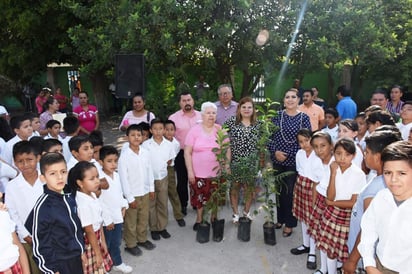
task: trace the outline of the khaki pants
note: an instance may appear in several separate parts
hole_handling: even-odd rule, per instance
[[[151,231],[161,231],[165,229],[167,225],[168,221],[168,180],[167,176],[160,180],[154,180],[155,188],[155,200],[150,200],[149,219],[149,225]]]
[[[136,242],[145,242],[147,239],[147,229],[149,217],[149,193],[143,196],[135,197],[135,200],[137,204],[137,208],[135,209],[129,207],[126,211],[124,223],[124,239],[127,247],[132,248],[136,246]]]
[[[42,273],[39,269],[36,263],[33,258],[33,246],[27,243],[22,243],[23,246],[26,252],[28,259],[30,269],[30,273],[33,274],[40,274]]]
[[[183,219],[184,217],[183,213],[181,211],[181,205],[176,186],[176,178],[175,171],[173,166],[168,166],[168,196],[173,209],[173,214],[175,219],[178,220]]]

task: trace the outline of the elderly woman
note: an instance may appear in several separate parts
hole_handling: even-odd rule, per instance
[[[237,168],[236,170],[237,165],[247,164],[252,172],[256,170],[256,166],[258,157],[258,149],[257,144],[260,137],[260,132],[261,122],[257,120],[256,112],[252,98],[248,97],[244,97],[239,102],[237,108],[236,115],[229,118],[223,125],[227,127],[230,139],[231,157],[231,171],[235,178],[243,175],[239,174],[236,174]],[[246,198],[243,215],[251,220],[252,220],[252,216],[249,212],[254,194],[254,182],[237,181],[239,182],[233,182],[231,186],[230,197],[233,213],[233,223],[238,223],[239,219],[238,204],[240,188],[243,188],[246,193],[245,198]],[[250,177],[256,176],[257,172]]]
[[[47,122],[53,119],[53,114],[60,113],[58,110],[59,110],[59,104],[57,100],[53,97],[49,97],[46,101],[43,106],[44,112],[40,114],[39,119],[40,119],[40,123],[39,134],[43,136],[48,134],[48,132],[46,126]]]
[[[193,227],[194,231],[198,229],[199,225],[202,221],[203,213],[203,206],[209,199],[215,188],[211,183],[217,174],[215,168],[219,165],[217,161],[216,156],[212,149],[218,147],[217,142],[216,144],[217,133],[221,126],[215,123],[217,112],[217,108],[215,104],[211,102],[206,102],[202,104],[201,109],[202,122],[192,127],[186,137],[184,151],[185,164],[187,168],[191,197],[191,203],[197,210],[197,215],[196,222]]]
[[[150,125],[151,120],[155,119],[155,115],[151,112],[145,109],[145,99],[143,95],[138,93],[137,93],[133,96],[132,100],[133,104],[133,110],[127,112],[124,116],[120,124],[119,129],[123,131],[125,131],[129,125],[134,124],[138,124],[142,122],[146,122]]]
[[[297,134],[300,129],[304,128],[311,129],[309,117],[304,113],[298,110],[299,98],[297,89],[292,88],[286,91],[283,102],[285,106],[272,121],[278,129],[272,136],[269,144],[269,148],[275,171],[279,173],[293,170],[294,174],[289,176],[284,179],[280,187],[279,202],[277,205],[277,217],[278,221],[275,228],[280,229],[284,224],[283,237],[289,237],[292,233],[293,229],[297,224],[297,220],[292,213],[293,197],[294,185],[296,181],[296,154],[299,149],[299,145],[297,139]]]
[[[80,105],[77,107],[73,109],[73,111],[74,115],[78,118],[80,126],[80,134],[89,134],[94,130],[98,130],[99,126],[99,117],[97,107],[93,105],[89,104],[88,94],[84,91],[80,91],[79,94]]]

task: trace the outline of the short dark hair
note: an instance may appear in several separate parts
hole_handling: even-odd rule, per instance
[[[351,90],[344,85],[339,86],[337,89],[337,93],[336,91],[337,95],[339,93],[341,96],[346,97],[351,96]]]
[[[21,126],[24,121],[29,120],[30,122],[30,118],[23,115],[17,115],[19,116],[15,116],[11,117],[10,122],[10,126],[12,130],[16,129],[20,129]]]
[[[356,154],[356,145],[353,140],[350,139],[346,137],[345,137],[338,139],[335,144],[333,151],[335,152],[338,147],[342,147],[345,151],[353,155]]]
[[[339,117],[339,114],[336,109],[332,108],[327,108],[325,111],[325,115],[328,114],[332,115],[335,119]]]
[[[78,152],[82,144],[89,142],[91,143],[89,136],[85,135],[78,135],[80,136],[75,136],[70,139],[68,143],[70,151],[74,151]]]
[[[61,126],[61,123],[59,121],[52,119],[50,120],[46,123],[46,128],[49,129],[50,129],[57,124]]]
[[[395,125],[395,122],[393,118],[389,112],[380,110],[382,111],[374,111],[369,114],[366,119],[366,122],[369,124],[376,124],[374,123],[379,122],[383,125]]]
[[[390,161],[406,161],[412,168],[412,145],[406,141],[399,141],[389,145],[383,150],[381,155],[381,159],[383,163]]]
[[[36,156],[40,155],[38,151],[34,145],[29,141],[25,140],[18,142],[13,146],[13,159],[15,159],[17,155],[20,155],[25,153],[28,154],[32,153]]]
[[[102,146],[104,145],[103,138],[103,133],[99,130],[93,130],[89,135],[89,139],[93,146]]]
[[[164,126],[164,121],[163,123],[162,119],[158,118],[156,118],[152,120],[150,124],[151,129],[152,128],[154,124],[163,124]]]
[[[400,140],[402,139],[402,135],[399,129],[396,125],[384,125],[377,127],[374,132],[383,131],[390,131],[395,134],[400,138]]]
[[[192,94],[188,91],[183,91],[179,94],[178,98],[178,102],[180,102],[182,96],[189,95],[190,95]]]
[[[118,150],[113,146],[109,145],[106,145],[101,148],[99,152],[99,159],[103,161],[106,157],[110,155],[114,155],[119,156]]]
[[[48,167],[54,164],[60,163],[62,162],[66,164],[66,162],[63,155],[59,153],[50,152],[43,155],[40,160],[40,171],[42,175],[46,175],[45,174],[47,167]]]
[[[312,132],[311,130],[306,128],[303,128],[299,130],[297,134],[296,139],[299,135],[300,136],[306,137],[310,139],[312,136]]]
[[[176,128],[176,126],[174,121],[172,120],[167,120],[164,122],[165,126],[169,124],[172,124],[175,130]]]
[[[305,89],[302,94],[302,95],[308,92],[312,95],[310,96],[314,96],[314,91],[313,93],[312,89]]]
[[[30,143],[34,146],[36,150],[38,155],[41,155],[43,152],[43,145],[45,140],[42,137],[38,136],[34,136],[29,139]]]
[[[383,94],[387,100],[388,98],[388,90],[385,88],[379,88],[375,89],[372,93],[371,97],[375,94]]]
[[[370,135],[365,138],[366,147],[372,151],[374,153],[382,153],[383,149],[390,144],[398,141],[403,140],[402,139],[399,133],[398,134],[394,132],[387,130],[382,130],[384,131],[378,130],[380,131],[375,131]]]
[[[351,119],[345,119],[341,121],[340,120],[339,125],[342,125],[353,131],[358,131],[359,129],[359,127],[355,120]]]
[[[72,190],[74,192],[75,192],[80,189],[79,185],[77,184],[77,180],[83,180],[85,177],[85,171],[90,170],[88,169],[96,168],[96,166],[92,163],[85,161],[79,161],[74,167],[70,169],[68,176],[68,184]]]
[[[138,131],[142,133],[143,129],[142,125],[141,127],[141,122],[140,124],[136,125],[138,124],[133,124],[128,127],[127,127],[126,131],[126,135],[129,136],[129,133],[132,131]]]
[[[364,112],[360,112],[356,114],[358,115],[355,116],[355,119],[360,118],[366,119],[366,113]]]
[[[25,112],[23,116],[27,117],[31,120],[29,121],[33,121],[34,118],[39,118],[39,114],[38,114],[34,112]]]
[[[43,145],[43,152],[49,152],[50,149],[55,146],[60,145],[62,146],[62,142],[57,139],[53,138],[49,138],[49,139],[44,140]]]
[[[66,134],[71,135],[69,134],[74,134],[78,129],[80,125],[79,126],[79,122],[77,118],[73,116],[68,116],[64,118],[63,123],[63,128],[66,133]]]

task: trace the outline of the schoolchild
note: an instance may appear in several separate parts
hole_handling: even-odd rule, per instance
[[[381,157],[383,164],[383,175],[387,189],[381,190],[372,201],[363,216],[361,223],[361,240],[358,248],[363,260],[364,265],[367,273],[411,273],[412,265],[412,235],[410,231],[412,224],[410,216],[412,211],[412,146],[408,143],[404,141],[399,141],[387,146],[383,151]]]
[[[62,142],[61,142],[57,139],[51,138],[43,141],[42,148],[42,154],[46,153],[51,152],[59,153],[63,155],[63,151]],[[32,141],[33,137],[32,139],[29,141]]]
[[[102,190],[98,200],[102,203],[103,215],[103,229],[109,254],[113,261],[113,270],[125,273],[132,273],[133,268],[125,264],[122,260],[120,249],[122,239],[123,221],[124,215],[128,205],[127,200],[124,199],[119,175],[116,171],[118,166],[118,162],[119,154],[116,148],[112,146],[103,146],[99,152],[99,159],[104,176],[109,186],[107,189]]]
[[[137,256],[143,254],[138,245],[150,250],[156,246],[147,239],[147,230],[149,219],[149,200],[154,200],[155,196],[154,189],[154,179],[149,152],[141,146],[143,139],[143,130],[141,126],[137,125],[130,125],[126,131],[128,142],[127,146],[123,148],[119,160],[119,173],[122,185],[123,193],[129,204],[129,208],[126,211],[124,225],[124,237],[126,246],[125,250],[132,255]]]
[[[94,274],[103,273],[109,271],[113,263],[109,253],[108,252],[103,230],[103,225],[102,208],[98,199],[95,193],[100,187],[100,182],[97,169],[93,164],[87,161],[79,161],[69,172],[68,179],[68,183],[75,195],[78,208],[77,213],[81,222],[84,232],[85,251],[87,262],[84,268],[84,272],[88,274]]]
[[[164,133],[164,124],[162,120],[158,118],[156,118],[151,121],[151,126],[150,130],[152,137],[148,140],[144,142],[142,146],[148,150],[152,167],[154,179],[155,195],[155,200],[150,201],[149,214],[149,224],[152,240],[160,240],[160,236],[166,239],[172,237],[166,229],[168,222],[168,188],[167,167],[171,162],[175,158],[176,154],[172,144],[163,137]]]
[[[180,227],[184,227],[186,225],[182,211],[180,200],[177,191],[176,176],[174,166],[174,159],[167,168],[168,172],[168,195],[170,202],[172,206],[173,212],[174,217]],[[164,136],[167,140],[171,142],[174,148],[176,155],[180,152],[180,144],[175,137],[174,138],[176,129],[175,124],[172,120],[165,120],[165,131]]]
[[[31,125],[30,118],[27,116],[15,116],[10,119],[10,126],[16,135],[8,141],[6,143],[3,150],[2,151],[1,158],[8,163],[14,166],[13,161],[13,146],[18,142],[23,140],[27,140],[32,136],[33,130]]]
[[[335,161],[330,164],[330,180],[327,189],[326,203],[327,207],[325,208],[324,213],[320,221],[319,237],[317,239],[316,246],[320,249],[321,253],[327,253],[327,273],[332,274],[337,274],[337,261],[345,262],[348,256],[347,240],[348,236],[351,210],[361,189],[366,185],[366,177],[362,170],[354,164],[351,163],[356,153],[356,146],[352,139],[346,138],[341,138],[336,143],[334,147],[334,155]]]
[[[48,274],[83,274],[83,263],[87,263],[84,256],[84,247],[83,232],[81,224],[77,214],[77,205],[69,186],[67,184],[67,167],[63,155],[56,153],[47,153],[41,157],[40,162],[41,180],[47,184],[43,187],[44,193],[40,196],[26,221],[25,226],[27,230],[31,233],[33,242],[33,254],[36,262],[42,272]]]
[[[39,132],[41,124],[40,121],[39,114],[38,114],[34,112],[27,112],[23,115],[30,118],[31,124],[33,130],[32,137],[37,136],[41,136]]]
[[[70,139],[68,145],[69,143],[69,148],[71,152],[72,156],[67,164],[68,171],[69,170],[78,162],[81,161],[88,161],[88,162],[92,161],[94,152],[92,144],[88,136],[89,135],[79,135]]]
[[[331,136],[333,144],[334,143],[337,141],[338,137],[338,131],[339,113],[333,108],[329,108],[325,110],[325,119],[326,127],[321,130],[323,132],[327,133]]]
[[[72,155],[68,144],[71,138],[78,135],[80,128],[79,122],[77,118],[73,116],[68,116],[64,118],[63,123],[63,129],[66,137],[64,138],[62,142],[63,146],[63,153],[66,161],[67,163],[70,159]]]
[[[60,141],[62,141],[64,139],[60,136],[61,124],[59,121],[55,120],[51,119],[53,120],[49,120],[46,124],[46,129],[48,133],[44,138],[46,140],[51,138],[56,139],[57,139]]]
[[[365,164],[369,168],[376,171],[377,176],[362,189],[359,194],[351,213],[350,226],[347,245],[350,253],[348,260],[344,263],[343,270],[346,272],[351,273],[355,272],[358,267],[362,270],[362,264],[358,263],[360,259],[360,255],[357,248],[360,238],[360,225],[363,214],[370,204],[372,200],[380,190],[386,188],[382,174],[383,170],[383,165],[381,159],[381,153],[386,146],[397,141],[402,140],[401,134],[390,130],[383,131],[377,130],[365,139],[366,147],[364,155]]]
[[[313,209],[313,190],[315,186],[315,182],[319,182],[323,167],[321,159],[317,156],[310,143],[311,139],[312,133],[309,129],[302,129],[298,132],[297,137],[300,148],[296,155],[296,168],[298,175],[296,183],[294,188],[292,213],[301,223],[303,244],[298,247],[291,249],[290,252],[295,255],[301,255],[299,254],[309,253],[307,260],[307,269],[316,269],[315,240],[309,236],[307,224],[310,222],[310,215]]]
[[[14,162],[20,173],[18,176],[9,182],[6,189],[5,202],[7,204],[11,218],[16,225],[16,231],[23,246],[29,258],[31,272],[32,274],[41,273],[33,259],[32,244],[32,234],[25,228],[24,224],[35,204],[37,200],[43,193],[43,184],[40,179],[40,173],[37,168],[37,165],[40,159],[40,155],[38,150],[33,145],[30,141],[20,141],[13,146],[13,156]]]
[[[355,143],[360,146],[360,148],[364,151],[366,147],[365,138],[369,135],[367,122],[366,121],[366,116],[365,112],[360,112],[355,116],[355,120],[358,125],[358,134],[355,138]]]
[[[354,141],[356,136],[358,135],[359,128],[357,122],[354,120],[350,119],[347,119],[340,121],[338,127],[338,138],[342,138],[345,137],[350,139]],[[356,150],[356,154],[354,156],[353,163],[359,167],[361,168],[362,167],[363,157],[363,152],[361,148],[357,145],[355,146]]]

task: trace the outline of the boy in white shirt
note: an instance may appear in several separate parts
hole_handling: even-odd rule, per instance
[[[325,119],[326,127],[321,130],[323,132],[327,133],[331,136],[332,140],[333,144],[334,143],[337,141],[338,137],[338,128],[339,116],[338,112],[334,109],[333,108],[329,108],[325,110]]]
[[[170,238],[171,235],[167,232],[166,228],[168,221],[168,174],[167,167],[171,162],[175,158],[176,154],[171,143],[163,137],[164,131],[164,122],[158,118],[156,118],[151,121],[151,126],[150,131],[153,137],[143,143],[143,147],[147,149],[149,152],[154,178],[155,192],[155,200],[150,201],[149,218],[149,223],[151,234],[153,240],[160,240],[160,235],[164,238]]]
[[[68,163],[72,155],[68,144],[71,138],[78,135],[78,133],[80,129],[79,122],[77,118],[73,116],[68,116],[64,118],[63,123],[63,128],[66,136],[63,140],[62,142],[63,146],[63,154],[66,161]]]
[[[44,138],[45,139],[52,139],[50,138],[56,139],[60,141],[64,140],[63,139],[60,135],[61,125],[59,121],[55,120],[51,119],[53,120],[49,120],[46,124],[46,128],[48,133]]]
[[[14,145],[13,152],[14,163],[21,173],[17,177],[10,181],[6,188],[5,203],[7,204],[11,218],[16,224],[19,239],[28,255],[30,265],[31,273],[37,274],[41,273],[33,259],[32,244],[32,237],[28,230],[25,228],[24,224],[29,214],[33,208],[37,200],[43,194],[43,184],[40,180],[40,173],[37,168],[37,165],[40,159],[37,148],[29,141],[20,141]]]
[[[71,152],[72,156],[67,164],[67,170],[69,171],[75,165],[80,161],[83,161],[92,162],[94,150],[93,151],[93,146],[89,139],[90,138],[86,135],[81,135],[71,138],[68,144]]]
[[[102,146],[99,153],[100,162],[104,176],[109,186],[109,188],[102,191],[99,197],[99,201],[101,202],[103,211],[103,228],[108,251],[113,261],[113,270],[122,272],[123,273],[131,273],[134,269],[122,262],[120,247],[122,239],[123,219],[126,209],[128,206],[127,200],[124,199],[119,175],[116,171],[118,164],[119,155],[117,149],[112,146]]]
[[[153,171],[151,165],[149,153],[146,149],[141,146],[143,139],[142,130],[141,126],[132,124],[127,128],[126,133],[128,141],[127,146],[123,148],[119,160],[119,167],[118,171],[120,176],[123,193],[129,204],[129,208],[126,211],[124,223],[124,237],[126,245],[125,250],[133,256],[140,256],[142,253],[138,245],[150,250],[156,247],[147,238],[147,229],[149,218],[149,199],[153,201],[155,197],[154,188],[154,182]]]

